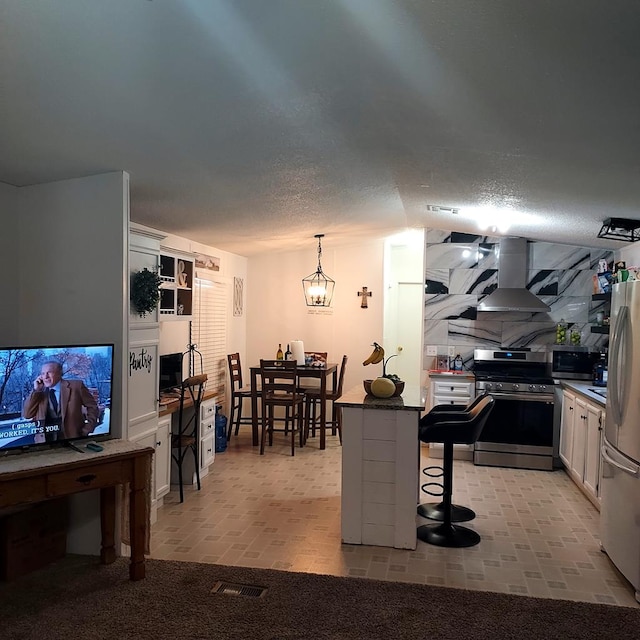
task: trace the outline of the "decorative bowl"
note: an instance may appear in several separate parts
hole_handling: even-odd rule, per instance
[[[405,383],[404,381],[394,382],[396,388],[395,393],[390,397],[397,397],[401,396],[402,392],[404,391]],[[373,381],[372,379],[363,380],[363,385],[366,393],[375,397],[371,392],[371,385]]]

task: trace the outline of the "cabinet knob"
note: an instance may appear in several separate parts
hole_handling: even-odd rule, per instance
[[[157,441],[156,444],[157,447],[159,447],[163,444],[162,443],[161,441]]]

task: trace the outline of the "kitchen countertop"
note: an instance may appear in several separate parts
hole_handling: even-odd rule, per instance
[[[600,389],[589,383],[571,380],[558,380],[562,387],[581,394],[590,400],[595,402],[603,406],[606,406],[606,398],[605,398],[590,390],[593,389]],[[606,387],[601,388],[606,391]]]
[[[436,370],[429,370],[428,372],[429,378],[436,378],[441,377],[446,378],[466,378],[475,379],[475,374],[471,371],[449,370],[442,370],[438,369]]]
[[[426,403],[426,392],[424,388],[417,385],[413,385],[407,384],[401,396],[388,398],[379,398],[366,394],[362,384],[347,390],[336,402],[337,405],[349,407],[358,407],[374,409],[391,410],[403,409],[407,410],[424,411]]]

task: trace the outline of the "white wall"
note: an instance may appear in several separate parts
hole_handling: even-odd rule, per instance
[[[370,354],[372,341],[383,342],[383,265],[384,241],[378,240],[331,248],[331,237],[325,237],[322,246],[322,270],[336,281],[335,294],[331,307],[325,310],[306,307],[301,280],[316,270],[317,262],[317,244],[310,240],[308,250],[265,254],[249,258],[248,275],[250,286],[247,292],[247,357],[243,360],[244,368],[258,363],[260,358],[274,358],[280,342],[285,350],[287,342],[298,339],[303,341],[306,350],[328,351],[329,360],[339,363],[344,353],[349,356],[345,380],[345,390],[362,383],[362,379],[375,377],[381,374],[381,365],[362,367],[362,361]],[[356,294],[366,285],[373,295],[368,300],[368,309],[361,309],[361,298]]]
[[[120,435],[126,424],[126,387],[123,381],[123,351],[127,344],[128,304],[127,252],[128,244],[128,206],[129,190],[128,175],[121,171],[106,174],[20,188],[18,192],[19,212],[18,232],[12,237],[15,244],[10,254],[11,263],[3,256],[4,273],[15,271],[20,283],[19,300],[12,311],[19,320],[18,341],[25,346],[98,343],[115,343],[114,384],[112,388],[112,414],[114,418],[114,435]],[[73,496],[70,502],[72,524],[68,535],[68,549],[75,553],[98,554],[100,546],[99,492],[93,491]]]
[[[21,265],[23,258],[20,251],[20,212],[18,206],[18,188],[0,182],[0,227],[2,231],[0,235],[0,267],[4,276],[2,282],[2,304],[0,304],[0,346],[14,346],[18,344],[19,338],[18,334],[19,320],[18,308],[19,304],[19,289]]]

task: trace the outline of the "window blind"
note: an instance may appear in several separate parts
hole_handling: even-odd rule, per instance
[[[195,344],[203,357],[203,372],[208,375],[207,390],[217,390],[217,396],[222,400],[225,396],[226,374],[226,346],[228,307],[229,303],[228,284],[221,280],[196,277],[195,281],[193,315],[191,326],[191,342]],[[196,369],[194,373],[199,373],[198,369],[199,363],[196,357]]]

